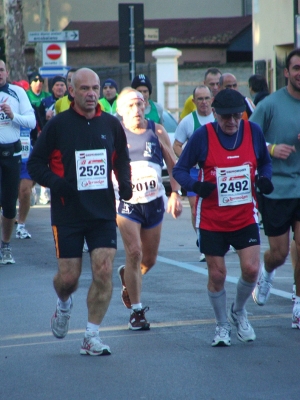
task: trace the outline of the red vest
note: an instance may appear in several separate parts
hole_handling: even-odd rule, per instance
[[[196,212],[200,214],[200,228],[212,231],[233,231],[241,229],[251,224],[258,222],[257,211],[257,204],[254,186],[257,161],[253,146],[251,129],[249,121],[244,121],[243,139],[239,147],[232,150],[228,150],[223,147],[219,140],[212,124],[210,123],[206,125],[208,133],[208,154],[203,166],[204,174],[204,181],[208,181],[216,184],[216,168],[236,167],[244,165],[249,165],[251,182],[252,200],[250,203],[226,206],[219,206],[217,189],[209,196],[205,199],[199,198]]]

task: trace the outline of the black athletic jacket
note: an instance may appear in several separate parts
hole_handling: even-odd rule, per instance
[[[132,195],[130,161],[128,153],[126,136],[118,119],[108,113],[102,112],[98,104],[96,116],[89,120],[75,111],[72,106],[66,111],[58,114],[47,123],[37,141],[28,161],[27,167],[31,178],[41,185],[51,189],[51,217],[52,225],[67,225],[74,222],[81,222],[96,219],[116,220],[115,199],[111,176],[113,170],[119,183],[120,197],[127,201]],[[105,149],[107,153],[107,163],[108,189],[78,191],[77,186],[75,157],[75,150]]]

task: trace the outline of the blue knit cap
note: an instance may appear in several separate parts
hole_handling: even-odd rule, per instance
[[[111,78],[107,78],[109,79],[104,80],[101,86],[103,91],[104,86],[113,86],[116,90],[117,92],[118,90],[118,89],[116,81]]]

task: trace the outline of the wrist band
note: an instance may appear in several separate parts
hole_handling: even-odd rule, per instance
[[[274,154],[274,150],[276,146],[276,144],[273,144],[270,151],[270,154],[273,158]]]

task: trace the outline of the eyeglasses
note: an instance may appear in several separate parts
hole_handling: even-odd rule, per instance
[[[212,99],[210,98],[212,97],[206,96],[208,97],[197,97],[196,100],[197,101],[201,102],[206,101],[206,102]]]
[[[220,115],[223,120],[231,120],[229,119],[234,118],[236,120],[241,119],[242,115],[242,113],[234,113],[232,114],[224,114]]]
[[[39,82],[44,83],[44,79],[41,79],[37,78],[32,80],[35,82],[41,81]]]

